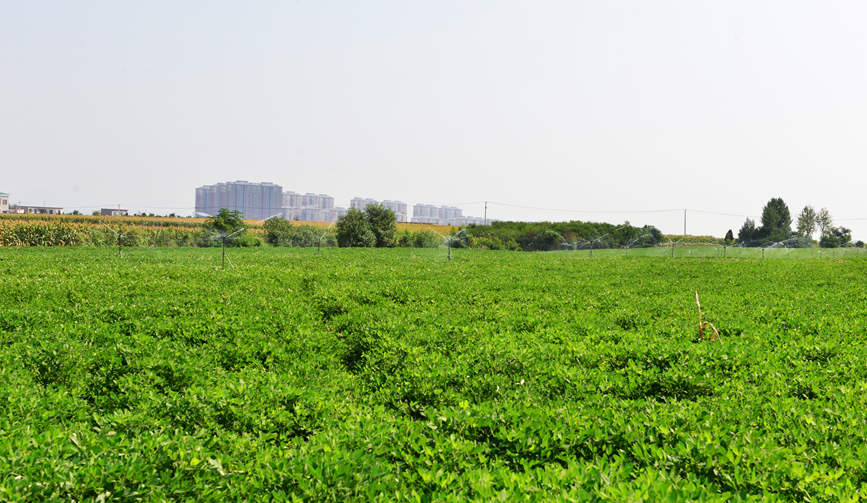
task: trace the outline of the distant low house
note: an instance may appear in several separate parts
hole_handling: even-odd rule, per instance
[[[0,213],[8,213],[9,211],[9,194],[7,193],[0,192]]]
[[[24,213],[52,215],[58,215],[62,214],[62,208],[58,207],[23,206],[19,206],[19,213]]]
[[[101,216],[128,216],[128,210],[124,209],[102,208],[100,211]]]

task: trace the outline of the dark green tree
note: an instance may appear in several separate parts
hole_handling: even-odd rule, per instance
[[[734,239],[733,233],[731,229],[729,229],[726,234],[724,238],[724,242],[725,244],[729,244],[733,243]]]
[[[565,243],[565,241],[560,234],[552,230],[545,230],[538,233],[533,237],[532,244],[532,250],[537,251],[548,251],[560,249],[561,245]]]
[[[738,236],[738,240],[740,244],[744,246],[748,246],[756,239],[758,232],[755,223],[751,218],[747,218],[739,231]]]
[[[323,230],[310,225],[296,225],[289,221],[281,218],[273,218],[266,221],[263,226],[265,241],[274,246],[299,247],[312,247],[320,245],[320,238],[322,238],[321,244],[327,246],[329,242],[333,242],[332,232],[328,229]]]
[[[338,246],[343,247],[372,247],[376,246],[377,240],[376,236],[372,230],[364,212],[354,208],[350,208],[347,213],[339,218],[337,224],[337,238]]]
[[[376,239],[375,247],[393,247],[397,244],[396,235],[397,230],[396,221],[396,215],[392,210],[378,204],[366,206],[364,213],[366,219]]]
[[[843,227],[830,227],[822,237],[819,243],[820,247],[825,248],[835,248],[847,246],[851,241],[851,230]]]
[[[791,233],[791,216],[788,208],[782,198],[772,198],[763,208],[761,220],[761,227],[759,230],[759,237],[773,242],[783,241],[787,239]]]
[[[203,226],[209,231],[218,233],[222,235],[228,235],[245,228],[241,212],[237,210],[229,210],[226,208],[221,208],[216,215],[207,218]]]

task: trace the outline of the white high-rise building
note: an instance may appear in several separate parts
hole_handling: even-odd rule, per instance
[[[334,202],[334,198],[326,194],[307,193],[303,195],[295,192],[290,191],[283,194],[283,210],[284,218],[290,220],[313,221],[336,221],[337,217],[343,213],[331,211],[335,209]]]
[[[365,198],[355,197],[350,200],[350,209],[357,209],[361,211],[364,211],[368,205],[374,205],[379,204],[379,201],[369,198]]]
[[[453,206],[436,206],[428,204],[416,204],[413,208],[412,223],[461,226],[466,225],[471,223],[481,225],[485,222],[483,218],[464,216],[461,209]]]
[[[239,211],[245,219],[263,220],[282,212],[282,187],[269,182],[253,183],[247,181],[239,180],[234,182],[228,182],[202,186],[196,189],[196,197],[195,210],[198,214],[215,215],[223,208],[233,211]]]

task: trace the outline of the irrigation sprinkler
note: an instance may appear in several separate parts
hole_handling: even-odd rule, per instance
[[[331,226],[333,226],[335,222],[332,222],[327,228],[326,226],[326,231],[321,235],[320,235],[318,239],[317,250],[317,256],[320,254],[321,244],[322,239],[327,235],[327,230],[331,228]]]
[[[635,238],[628,243],[624,246],[625,250],[625,255],[628,255],[629,250],[635,242],[645,237],[650,235],[649,233],[645,233]]]
[[[451,250],[452,246],[451,245],[452,241],[456,238],[462,233],[466,232],[466,229],[463,229],[453,235],[447,237],[438,232],[434,229],[428,226],[429,229],[442,237],[446,241],[448,248],[448,253],[447,260],[451,260]]]
[[[561,246],[566,249],[571,250],[578,250],[578,241],[571,241],[573,242],[568,241],[559,233],[552,230],[548,231],[558,236],[563,242]]]
[[[453,240],[466,231],[466,229],[464,229],[453,235],[447,240],[448,242],[448,254],[447,259],[450,260],[451,258],[451,251],[452,247],[451,245]]]
[[[587,240],[582,238],[578,238],[577,240],[573,242],[574,248],[577,251],[579,248],[584,249],[590,242]]]
[[[783,247],[786,251],[786,258],[789,258],[789,252],[792,250],[786,244],[798,243],[800,239],[796,238],[791,238],[782,241],[771,244],[768,248],[778,248]]]
[[[247,230],[243,228],[230,234],[222,232],[218,234],[213,234],[212,237],[213,240],[220,240],[222,245],[221,264],[221,268],[225,271],[225,263],[228,259],[230,265],[234,270],[234,266],[231,261],[228,257],[226,253],[226,243],[233,237]]]
[[[563,241],[563,246],[564,244],[566,248],[571,248],[572,246],[572,244],[567,241],[561,234],[553,230],[549,232],[551,232],[555,234]]]
[[[122,248],[122,238],[129,233],[120,233],[116,231],[106,224],[100,220],[100,223],[110,230],[115,234],[117,239],[118,253],[118,257],[123,257]],[[134,225],[130,230],[136,226]]]
[[[669,242],[671,250],[671,255],[670,255],[673,259],[674,255],[674,248],[676,244],[681,242],[683,240],[681,239],[677,241],[676,242],[671,240],[668,236],[664,236]]]
[[[603,238],[610,234],[611,233],[607,233],[603,235],[596,238],[591,241],[590,240],[591,250],[589,256],[589,257],[593,257],[594,245],[594,243],[599,242],[601,243],[602,238]]]

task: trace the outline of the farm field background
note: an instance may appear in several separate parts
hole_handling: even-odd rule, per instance
[[[0,248],[0,374],[0,501],[63,500],[149,501],[189,499],[423,501],[436,500],[657,501],[662,499],[708,501],[784,500],[855,501],[867,497],[867,371],[864,338],[867,327],[866,262],[862,255],[824,255],[822,259],[786,260],[786,251],[773,258],[722,258],[676,248],[674,259],[663,249],[526,253],[454,250],[450,261],[442,249],[334,249],[262,248],[229,250],[235,269],[215,270],[220,250],[188,248],[129,248],[121,258],[111,248]],[[705,319],[719,329],[722,341],[698,341],[697,291]]]

